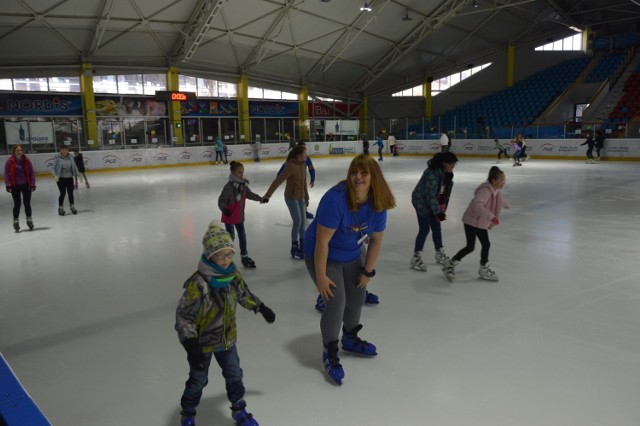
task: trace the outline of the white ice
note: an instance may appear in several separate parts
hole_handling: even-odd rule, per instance
[[[262,426],[309,425],[560,426],[640,425],[640,300],[638,257],[640,250],[640,175],[637,163],[531,160],[516,168],[505,162],[501,165],[508,175],[504,192],[514,207],[502,214],[502,223],[491,232],[491,263],[501,282],[478,280],[479,246],[457,267],[457,281],[448,284],[435,261],[430,236],[425,247],[426,273],[408,269],[418,224],[409,197],[425,166],[426,157],[386,158],[381,165],[399,204],[390,212],[381,255],[369,289],[380,296],[381,305],[363,308],[361,337],[378,345],[379,356],[370,360],[341,354],[346,377],[342,386],[333,385],[322,370],[318,313],[313,309],[316,293],[302,261],[289,259],[290,219],[280,187],[268,205],[248,202],[246,222],[250,254],[257,263],[257,270],[242,269],[251,289],[277,313],[276,323],[269,325],[259,316],[239,308],[239,350],[248,406]],[[185,279],[194,271],[201,252],[201,239],[209,220],[220,217],[216,199],[229,173],[225,165],[89,174],[92,187],[76,191],[77,215],[57,216],[57,189],[51,178],[40,177],[33,199],[35,231],[24,230],[15,235],[11,226],[11,197],[6,193],[0,206],[4,225],[0,228],[0,349],[34,399],[55,426],[179,425],[179,400],[187,375],[187,359],[174,330],[174,312]],[[455,169],[455,186],[443,231],[446,251],[452,255],[465,244],[461,216],[478,184],[485,180],[494,159],[462,159]],[[198,425],[232,425],[222,377],[214,364],[197,416]],[[316,158],[317,183],[310,191],[312,212],[325,190],[345,176],[350,158]],[[263,194],[282,162],[246,163],[245,174],[255,192]]]

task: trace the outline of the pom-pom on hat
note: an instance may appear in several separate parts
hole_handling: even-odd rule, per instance
[[[203,254],[208,260],[212,255],[224,250],[232,250],[235,254],[234,243],[230,235],[219,221],[215,220],[210,223],[207,231],[203,237],[202,244],[203,242]]]

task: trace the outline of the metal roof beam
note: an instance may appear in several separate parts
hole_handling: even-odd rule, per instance
[[[446,0],[428,17],[426,18],[403,39],[399,42],[359,79],[350,89],[351,93],[363,92],[376,80],[393,67],[426,38],[430,34],[444,25],[458,14],[459,11],[469,6],[468,0]]]
[[[211,27],[215,18],[220,12],[223,6],[224,0],[201,0],[196,7],[190,19],[185,28],[184,34],[178,41],[174,47],[172,55],[173,61],[188,61],[195,53],[198,47],[203,40],[207,32]]]

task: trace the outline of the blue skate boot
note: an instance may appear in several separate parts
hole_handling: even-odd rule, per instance
[[[376,356],[377,354],[375,345],[372,344],[360,339],[356,334],[364,327],[360,324],[352,330],[348,331],[343,328],[343,335],[341,341],[343,350],[367,356]]]
[[[187,413],[187,412],[182,411],[180,412],[181,416],[181,426],[194,426],[196,425],[195,420],[195,412],[191,413]]]
[[[252,414],[246,411],[246,403],[243,399],[231,405],[232,417],[236,425],[241,426],[259,426],[259,423],[254,419]]]
[[[324,299],[322,295],[318,295],[315,306],[315,309],[321,313],[323,313],[324,312],[326,308],[326,304]]]
[[[364,304],[371,305],[375,305],[381,303],[379,302],[379,298],[377,295],[367,291],[366,292]]]
[[[322,358],[324,367],[328,375],[338,384],[342,385],[342,380],[345,376],[344,371],[339,361],[338,352],[338,342],[337,340],[324,345]]]

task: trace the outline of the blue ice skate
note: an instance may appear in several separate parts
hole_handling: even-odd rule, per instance
[[[315,309],[321,313],[323,313],[324,312],[326,308],[326,304],[324,299],[322,295],[318,295],[315,306]]]
[[[343,335],[341,341],[343,350],[367,356],[377,356],[376,346],[364,340],[360,339],[356,334],[364,327],[360,324],[352,330],[348,331],[343,328]]]
[[[379,301],[379,297],[376,295],[367,291],[366,290],[366,294],[364,303],[370,305],[375,305],[380,303]]]
[[[246,403],[244,400],[240,400],[231,406],[232,413],[232,417],[236,425],[241,426],[259,426],[259,423],[254,419],[252,414],[246,411]]]
[[[337,354],[338,350],[338,341],[333,341],[324,346],[323,353],[322,357],[325,370],[330,377],[338,384],[342,384],[342,380],[345,376],[344,371],[339,361],[340,361]]]
[[[186,413],[183,411],[181,411],[181,426],[194,426],[196,425],[195,420],[195,413]]]

